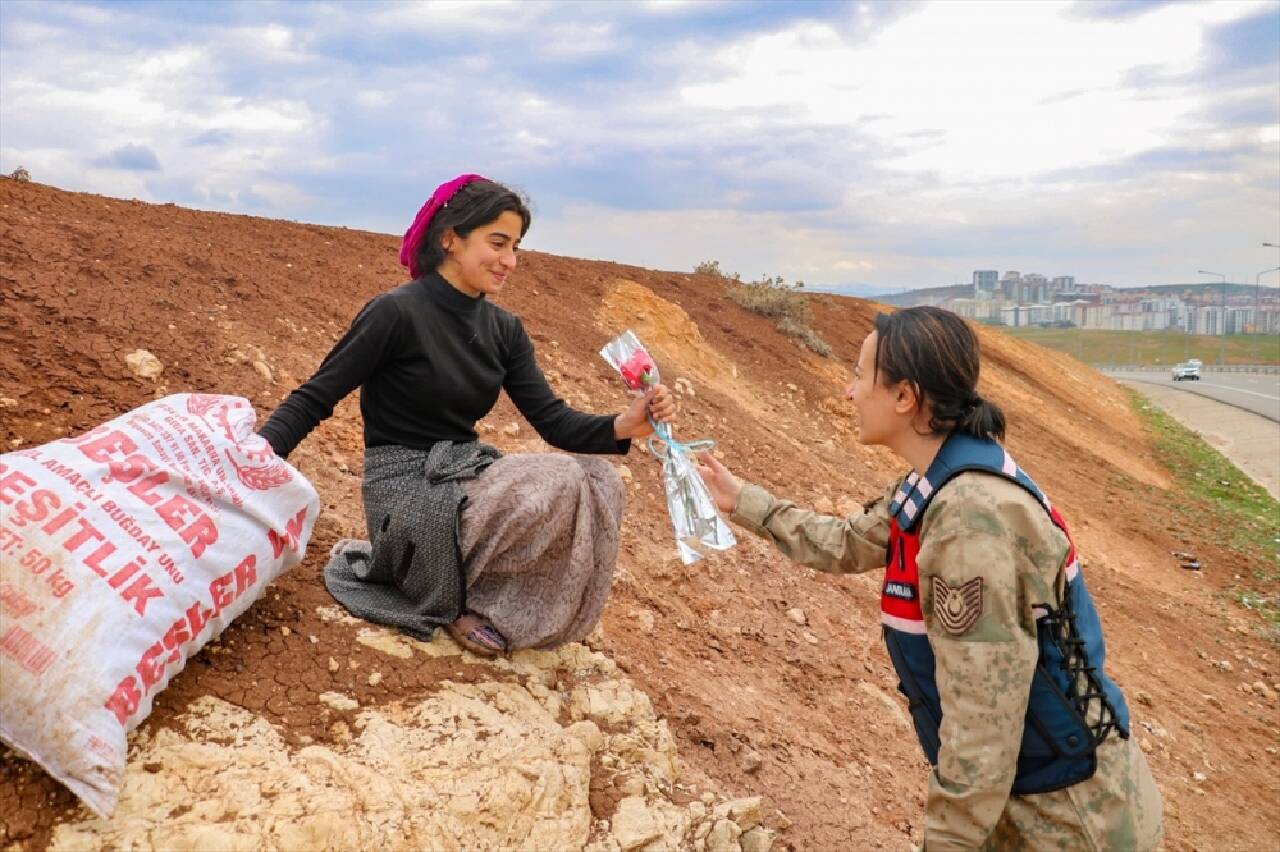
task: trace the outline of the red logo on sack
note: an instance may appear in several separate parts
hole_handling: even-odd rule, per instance
[[[225,437],[232,442],[245,464],[239,463],[229,450],[224,453],[235,471],[240,482],[251,490],[264,491],[289,483],[293,475],[289,466],[275,455],[267,441],[259,435],[244,427],[247,420],[241,419],[233,423],[230,415],[235,411],[252,408],[247,401],[239,398],[205,394],[190,394],[187,401],[187,412],[200,418],[211,428],[220,429]]]

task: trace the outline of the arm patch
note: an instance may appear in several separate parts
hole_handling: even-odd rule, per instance
[[[931,578],[932,583],[933,609],[935,618],[949,634],[956,636],[964,635],[975,625],[983,612],[983,577],[976,577],[957,586],[952,586],[936,575]]]

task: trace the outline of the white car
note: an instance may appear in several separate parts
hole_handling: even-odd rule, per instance
[[[1177,364],[1172,368],[1172,381],[1193,380],[1200,380],[1200,361],[1190,361]]]

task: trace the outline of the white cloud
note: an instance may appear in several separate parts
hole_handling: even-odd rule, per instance
[[[538,52],[552,58],[575,58],[603,53],[616,50],[621,47],[614,25],[610,22],[565,22],[537,28]]]
[[[0,161],[5,172],[24,164],[37,179],[73,189],[158,200],[197,198],[202,206],[397,231],[408,184],[428,188],[450,172],[477,169],[531,190],[550,212],[536,216],[531,247],[677,270],[712,257],[750,277],[774,273],[815,283],[935,284],[968,279],[973,267],[1036,269],[1119,283],[1166,279],[1221,258],[1245,231],[1276,222],[1280,127],[1257,125],[1277,93],[1274,85],[1206,79],[1208,26],[1239,20],[1260,6],[1225,2],[1160,6],[1118,19],[1090,17],[1079,8],[1044,2],[830,7],[816,18],[804,10],[766,30],[757,18],[727,30],[698,11],[672,33],[682,5],[491,3],[242,5],[222,23],[158,26],[138,6],[6,5],[0,57]],[[130,144],[153,151],[161,173],[94,167]],[[718,13],[730,18],[743,7],[726,2]],[[579,67],[608,69],[587,78]]]
[[[1166,74],[1186,73],[1201,61],[1205,25],[1241,17],[1259,8],[1255,3],[1174,4],[1125,21],[1074,17],[1068,4],[1041,1],[1031,3],[936,3],[893,21],[869,39],[854,38],[830,24],[801,23],[780,32],[752,37],[720,51],[718,78],[685,87],[682,94],[690,106],[730,111],[735,121],[746,115],[777,123],[807,122],[854,127],[882,142],[891,153],[880,165],[915,172],[932,171],[950,179],[973,180],[1034,173],[1101,162],[1162,145],[1204,102],[1189,86],[1167,87],[1155,92],[1136,89],[1125,81],[1138,69],[1155,68]]]
[[[375,28],[399,31],[414,30],[431,31],[450,30],[490,32],[508,31],[521,27],[529,15],[536,12],[535,4],[504,0],[416,0],[412,2],[397,2],[378,6],[366,16],[369,24]]]
[[[227,28],[213,41],[191,41],[148,51],[101,49],[65,50],[76,39],[73,31],[51,27],[52,35],[37,41],[21,38],[6,49],[0,83],[0,100],[4,109],[6,157],[26,163],[38,180],[79,189],[159,201],[151,187],[186,184],[205,199],[234,198],[233,188],[261,184],[264,189],[253,194],[270,202],[299,197],[280,190],[278,180],[264,183],[260,176],[288,168],[316,153],[325,119],[303,101],[272,94],[260,97],[228,92],[222,74],[242,49],[261,58],[266,51],[277,57],[288,55],[292,37],[285,27],[271,26],[258,28]],[[106,153],[135,143],[151,150],[164,171],[131,174],[107,167]],[[201,148],[199,156],[192,156],[190,141],[210,131],[226,133],[233,144]],[[100,26],[127,26],[129,21],[99,10],[76,8]],[[6,39],[14,34],[6,24]]]

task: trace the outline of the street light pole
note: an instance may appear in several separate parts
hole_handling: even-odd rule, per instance
[[[1260,331],[1259,327],[1261,323],[1260,294],[1260,278],[1264,275],[1273,272],[1280,271],[1280,266],[1258,272],[1255,277],[1255,333]]]
[[[1261,323],[1260,286],[1260,277],[1270,272],[1277,271],[1278,267],[1258,273],[1255,279],[1255,331]],[[1263,242],[1261,247],[1268,247],[1280,249],[1280,245],[1268,242]]]
[[[1220,366],[1224,364],[1225,360],[1226,305],[1225,274],[1204,270],[1198,270],[1196,274],[1203,275],[1211,275],[1220,277],[1221,292],[1221,313],[1217,330],[1220,336],[1220,350],[1218,362]]]

